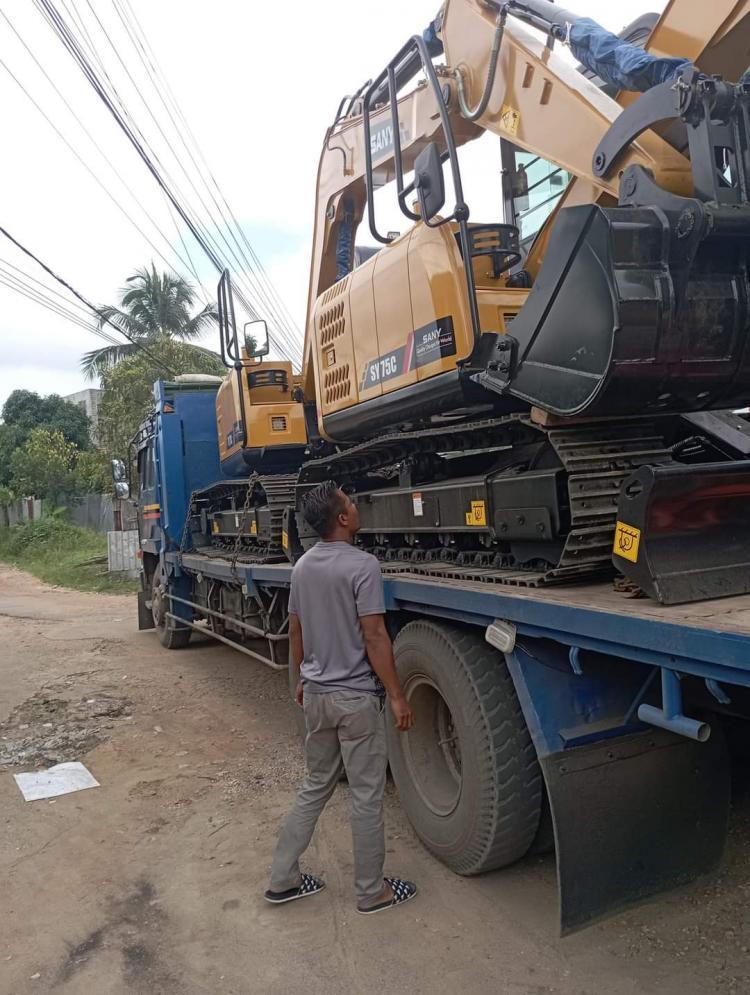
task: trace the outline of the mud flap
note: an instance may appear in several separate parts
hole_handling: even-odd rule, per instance
[[[647,896],[685,883],[715,867],[722,855],[726,837],[730,796],[728,751],[721,730],[714,724],[709,742],[700,744],[662,731],[640,733],[555,753],[540,759],[550,800],[555,834],[562,934],[568,934]]]
[[[147,595],[145,591],[139,591],[137,595],[138,625],[139,631],[155,628],[151,608],[150,601],[147,602]]]
[[[648,595],[666,605],[748,593],[750,586],[750,460],[734,462],[688,465],[644,466],[626,480],[620,494],[617,526],[613,550],[613,561],[618,570]]]

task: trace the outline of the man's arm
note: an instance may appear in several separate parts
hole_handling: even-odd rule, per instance
[[[397,727],[401,731],[407,731],[414,726],[414,716],[404,694],[398,674],[396,670],[391,641],[386,629],[384,614],[370,614],[359,618],[369,662],[385,687]]]
[[[298,705],[302,706],[303,688],[300,673],[301,664],[304,658],[304,651],[302,627],[298,616],[290,612],[289,619],[289,665],[292,669],[292,676],[296,686],[295,699]]]

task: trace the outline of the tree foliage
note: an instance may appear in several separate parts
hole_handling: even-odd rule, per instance
[[[82,494],[113,493],[113,485],[109,457],[101,450],[94,448],[77,453],[75,463],[74,494]]]
[[[121,361],[102,375],[103,392],[99,412],[99,428],[103,448],[109,456],[126,460],[128,444],[153,404],[153,383],[165,377],[159,362],[164,363],[177,375],[184,373],[199,373],[223,376],[227,372],[218,356],[207,352],[199,352],[185,343],[166,340],[149,349],[155,358],[142,352]]]
[[[90,445],[90,421],[84,410],[76,403],[66,400],[56,393],[42,397],[36,392],[19,389],[9,395],[2,409],[2,414],[5,430],[5,440],[0,440],[0,458],[3,453],[3,447],[9,445],[12,439],[14,449],[24,445],[34,429],[42,428],[61,433],[67,441],[72,443],[80,449],[87,449]]]
[[[152,351],[152,347],[173,340],[191,341],[197,339],[219,319],[215,304],[209,304],[193,315],[196,299],[195,291],[187,281],[171,273],[158,274],[153,263],[151,269],[141,268],[127,280],[127,285],[120,292],[120,307],[104,306],[98,309],[99,328],[115,325],[132,341],[95,350],[84,355],[81,368],[88,377],[100,376],[121,361],[136,356],[142,344]],[[201,346],[193,346],[195,353],[207,353]]]
[[[61,432],[42,428],[32,430],[23,449],[16,449],[11,458],[13,490],[20,496],[32,496],[57,502],[62,495],[70,495],[76,491],[75,470],[76,457],[79,451],[75,445],[67,440]]]

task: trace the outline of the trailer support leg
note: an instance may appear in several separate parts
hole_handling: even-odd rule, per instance
[[[642,722],[674,732],[682,736],[701,742],[706,742],[711,734],[711,727],[708,723],[695,720],[684,715],[682,711],[682,694],[679,677],[674,671],[665,668],[661,670],[662,691],[662,708],[647,704],[641,704],[638,709],[638,717]]]

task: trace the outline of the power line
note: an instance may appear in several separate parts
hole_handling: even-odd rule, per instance
[[[70,299],[7,260],[0,258],[0,268],[6,267],[5,273],[8,278],[16,281],[36,293],[49,299],[59,298],[61,307],[76,309],[70,314],[75,314],[75,310],[79,311],[86,318],[77,317],[90,323],[90,312],[88,308]],[[103,330],[97,329],[97,334],[112,344],[119,344],[116,338]],[[12,269],[16,273],[9,273],[7,268]],[[30,286],[33,282],[37,287]]]
[[[169,261],[128,212],[102,182],[96,174],[72,145],[4,61],[0,58],[0,65],[7,73],[67,147],[106,195],[160,258],[171,268],[172,264]]]
[[[166,235],[156,222],[141,205],[139,199],[88,129],[4,11],[0,10],[0,14],[76,122],[123,186],[140,210],[144,212],[166,244],[168,245],[182,265],[189,267]],[[151,240],[80,155],[8,66],[0,60],[1,64],[24,94],[81,164],[94,179],[103,191],[168,267],[174,266]],[[201,284],[206,304],[211,300],[202,284]]]
[[[218,244],[202,222],[183,205],[184,196],[172,188],[176,186],[152,149],[150,156],[146,149],[150,145],[129,113],[113,84],[105,72],[112,95],[106,92],[105,83],[97,74],[81,45],[50,0],[35,0],[38,7],[82,72],[130,142],[198,243],[219,273],[226,267]],[[277,344],[282,346],[282,353],[296,353],[300,346],[284,327],[284,323],[262,286],[258,292],[281,326]],[[237,296],[252,318],[257,316],[257,310],[239,290]],[[234,259],[244,268],[237,255],[221,233],[221,227],[217,226]],[[177,157],[162,128],[155,121],[173,156]],[[142,100],[146,103],[132,76],[119,58]],[[96,18],[111,46],[112,44],[100,20]],[[94,45],[87,34],[90,49]],[[120,106],[120,111],[115,105],[115,100]],[[208,209],[201,197],[204,209]]]
[[[92,322],[87,322],[73,312],[60,306],[50,297],[44,295],[0,267],[0,283],[13,291],[73,324],[77,325],[87,331],[98,334],[112,345],[118,344],[114,338],[100,333]]]
[[[282,299],[277,293],[220,188],[181,109],[135,14],[128,0],[112,0],[113,5],[135,48],[171,121],[180,140],[219,213],[249,270],[253,273],[253,263],[248,260],[221,206],[204,176],[170,109],[169,104],[159,88],[159,76],[176,114],[180,119],[216,191],[221,198],[248,251],[258,270],[259,282],[266,284],[269,292],[279,305],[282,316],[281,321],[292,334],[293,340],[298,339],[298,330]]]
[[[273,286],[217,183],[181,109],[152,51],[149,56],[146,50],[147,42],[144,35],[142,43],[137,36],[139,30],[143,34],[134,12],[129,7],[131,20],[118,0],[113,0],[113,5],[168,116],[179,139],[218,212],[242,259],[242,263],[222,233],[222,239],[240,266],[247,269],[257,284],[259,294],[279,326],[291,334],[291,343],[296,350],[298,334],[294,321]],[[179,117],[216,190],[223,202],[257,268],[257,273],[236,236],[231,224],[204,175],[175,118],[175,113]],[[211,212],[178,157],[178,163],[210,218]],[[159,75],[169,100],[165,96],[160,87]],[[221,226],[217,225],[217,229],[221,234]],[[148,106],[149,112],[153,119],[153,114]],[[175,112],[170,107],[170,101]]]
[[[4,228],[0,225],[0,233],[4,236],[22,252],[30,258],[58,283],[65,287],[75,298],[86,306],[97,318],[99,322],[108,324],[124,337],[133,345],[140,349],[170,376],[174,376],[173,372],[161,359],[156,356],[141,342],[106,318],[101,316],[97,308],[65,280],[57,274],[31,251],[18,241]]]

